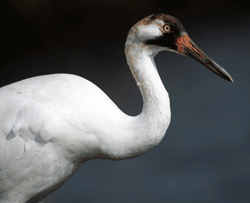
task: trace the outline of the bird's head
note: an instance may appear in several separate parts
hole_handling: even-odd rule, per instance
[[[171,51],[182,55],[190,57],[196,60],[205,66],[219,76],[233,83],[232,77],[220,66],[215,62],[208,56],[191,40],[181,22],[177,19],[172,16],[165,14],[153,14],[143,19],[133,26],[129,33],[127,41],[133,41],[133,43],[139,44],[143,47],[154,50],[155,53],[165,50]]]

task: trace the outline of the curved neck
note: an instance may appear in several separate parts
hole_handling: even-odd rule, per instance
[[[131,40],[127,40],[125,47],[125,53],[127,58],[127,62],[133,75],[140,90],[143,100],[143,109],[139,117],[144,118],[150,119],[159,117],[159,114],[164,114],[170,117],[170,110],[169,97],[167,92],[164,86],[158,73],[157,68],[154,61],[154,56],[159,52],[152,47],[147,47],[140,43],[135,43]]]
[[[143,107],[142,111],[139,115],[134,118],[133,127],[133,142],[137,152],[130,150],[135,152],[133,156],[137,156],[142,154],[148,151],[158,144],[162,140],[169,125],[171,116],[170,107],[169,97],[167,92],[161,80],[154,62],[154,57],[158,52],[157,50],[151,47],[146,47],[139,43],[134,43],[133,40],[127,40],[125,47],[125,51],[127,59],[128,64],[139,88],[142,95],[143,101]]]

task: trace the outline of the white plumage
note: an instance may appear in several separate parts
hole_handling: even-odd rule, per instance
[[[178,20],[169,15],[152,15],[140,21],[132,27],[127,39],[125,51],[128,63],[142,94],[143,100],[143,110],[137,117],[129,116],[123,113],[109,98],[105,93],[92,83],[81,77],[68,74],[59,74],[40,76],[24,80],[0,88],[0,203],[41,202],[49,194],[57,189],[68,180],[73,173],[85,162],[90,159],[99,158],[118,160],[135,157],[145,153],[158,144],[164,136],[170,122],[170,107],[168,94],[163,85],[157,71],[153,58],[159,51],[168,50],[190,56],[182,50],[190,48],[189,53],[194,52],[192,57],[199,61],[222,77],[232,81],[231,77],[220,67],[205,55],[191,40],[189,45],[186,40],[187,33]],[[212,65],[204,64],[198,52],[211,61]],[[163,28],[166,23],[170,26],[172,33]]]

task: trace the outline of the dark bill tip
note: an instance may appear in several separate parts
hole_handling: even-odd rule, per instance
[[[209,58],[204,65],[207,67],[216,74],[222,78],[228,81],[233,83],[234,82],[233,79],[228,72],[214,61],[213,60]]]

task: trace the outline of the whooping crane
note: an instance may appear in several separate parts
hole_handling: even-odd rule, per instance
[[[46,196],[56,190],[65,183],[84,162],[91,159],[105,159],[120,160],[135,157],[145,153],[154,147],[162,140],[169,125],[171,116],[169,96],[158,74],[154,60],[154,56],[160,51],[172,51],[182,55],[188,56],[198,61],[219,76],[233,83],[231,76],[221,67],[206,55],[189,37],[182,24],[174,17],[164,14],[149,15],[137,23],[129,31],[125,46],[125,51],[128,64],[140,90],[143,100],[143,110],[138,116],[129,116],[122,112],[110,99],[105,93],[92,83],[81,77],[68,74],[55,74],[35,77],[23,80],[0,88],[0,203],[42,202]]]

